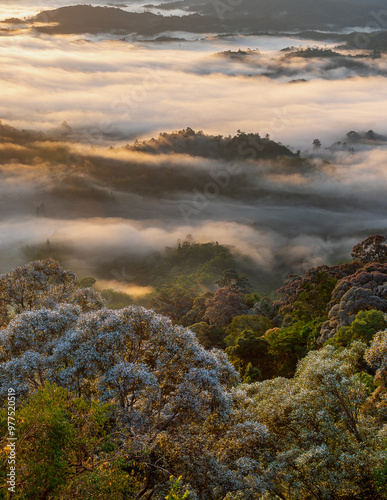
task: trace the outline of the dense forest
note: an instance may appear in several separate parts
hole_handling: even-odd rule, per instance
[[[153,285],[154,291],[137,303],[123,292],[94,290],[94,277],[79,277],[51,258],[31,261],[0,276],[0,397],[4,408],[11,389],[16,398],[16,446],[18,486],[14,499],[106,499],[252,499],[322,499],[371,500],[387,498],[387,243],[384,237],[376,234],[355,245],[348,263],[311,268],[304,274],[290,275],[276,293],[266,297],[248,279],[239,260],[228,247],[213,243],[198,244],[190,237],[159,254],[158,259],[137,264],[137,278]],[[7,438],[7,409],[0,410],[2,498],[7,498],[7,462],[10,450]]]

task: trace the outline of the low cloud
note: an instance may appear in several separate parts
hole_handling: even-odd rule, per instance
[[[48,240],[65,264],[83,274],[94,274],[100,279],[110,281],[116,279],[123,262],[151,254],[184,239],[189,233],[198,242],[216,241],[230,246],[235,254],[249,261],[264,289],[286,277],[288,273],[305,271],[309,266],[348,259],[351,248],[364,237],[374,232],[385,233],[387,226],[385,193],[387,188],[387,179],[383,166],[387,160],[387,148],[383,145],[358,144],[354,152],[323,150],[304,160],[288,157],[266,160],[238,159],[238,174],[224,176],[233,161],[189,155],[157,153],[157,141],[153,142],[154,153],[144,153],[123,147],[88,147],[70,142],[50,141],[47,135],[41,141],[25,142],[23,148],[7,149],[9,156],[16,152],[24,162],[6,162],[2,165],[0,242],[1,270],[5,271],[30,256]],[[32,154],[37,147],[41,156],[55,155],[56,163],[36,162]],[[79,155],[80,163],[75,167],[65,163],[66,153]],[[219,179],[218,191],[214,194],[207,188]],[[171,139],[168,135],[159,140],[162,148]],[[131,281],[132,277],[124,276],[123,281]]]
[[[87,37],[50,37],[27,32],[0,38],[0,61],[2,69],[2,92],[0,98],[0,113],[5,122],[20,129],[33,129],[37,134],[14,137],[8,129],[2,133],[0,144],[0,267],[2,272],[32,256],[35,247],[50,240],[69,267],[110,282],[123,259],[150,254],[191,235],[198,241],[218,241],[231,246],[242,258],[252,261],[265,287],[271,273],[281,280],[287,273],[305,270],[307,266],[347,259],[354,244],[370,234],[387,231],[386,173],[387,149],[383,143],[356,144],[353,151],[324,149],[351,130],[386,132],[384,118],[380,112],[387,100],[384,72],[386,59],[367,63],[367,76],[354,76],[348,68],[332,67],[329,80],[323,73],[327,68],[301,59],[278,65],[279,49],[291,44],[292,40],[271,38],[261,52],[259,65],[225,60],[213,54],[222,50],[234,50],[252,41],[242,37],[185,43],[141,44]],[[211,196],[209,185],[233,163],[224,158],[169,151],[138,152],[125,147],[136,139],[157,137],[159,132],[183,129],[189,126],[208,134],[234,135],[238,129],[261,133],[301,151],[305,161],[280,157],[271,160],[238,158],[239,170]],[[322,150],[311,152],[312,140],[318,138],[322,141]],[[288,80],[306,77],[312,81],[289,85]],[[283,71],[275,78],[267,72]]]
[[[65,120],[75,129],[80,130],[78,137],[86,143],[99,144],[100,136],[121,139],[148,136],[163,130],[179,129],[187,126],[213,133],[234,133],[238,129],[271,133],[274,138],[298,147],[305,147],[317,136],[325,142],[353,128],[382,129],[384,122],[379,110],[386,100],[386,94],[383,76],[347,78],[346,70],[337,70],[332,80],[321,80],[323,69],[304,60],[291,63],[292,79],[304,78],[306,65],[313,80],[307,83],[293,84],[272,78],[243,76],[240,64],[223,62],[216,72],[217,64],[210,56],[221,47],[235,50],[235,41],[212,41],[184,44],[177,50],[175,44],[155,45],[140,45],[117,41],[86,41],[73,36],[64,37],[32,36],[27,34],[12,36],[13,51],[9,53],[9,37],[0,37],[0,61],[2,69],[2,95],[0,99],[0,114],[8,122],[20,128],[51,129]],[[256,73],[265,72],[272,56],[278,57],[278,53],[263,52],[264,64]],[[289,44],[289,40],[283,40],[283,45]],[[378,64],[387,65],[383,59]],[[205,73],[211,67],[211,74]]]

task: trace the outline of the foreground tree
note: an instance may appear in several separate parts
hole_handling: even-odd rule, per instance
[[[16,268],[0,276],[0,325],[5,326],[14,315],[44,307],[51,307],[58,303],[75,303],[80,305],[84,311],[103,308],[104,302],[100,294],[90,288],[80,288],[80,283],[76,275],[70,271],[64,269],[54,259],[38,260]]]
[[[266,479],[270,493],[262,498],[279,498],[293,500],[322,499],[375,500],[383,498],[378,488],[374,473],[384,464],[387,454],[384,438],[384,431],[380,429],[377,415],[370,415],[366,410],[369,394],[356,372],[365,350],[364,344],[354,343],[351,349],[338,352],[331,346],[311,353],[300,362],[294,379],[288,380],[280,378],[243,387],[249,402],[246,410],[269,429]]]
[[[27,498],[33,500],[60,498],[69,500],[75,497],[87,499],[95,498],[102,500],[107,497],[121,499],[135,495],[135,480],[122,465],[130,447],[130,440],[123,441],[120,434],[112,429],[113,404],[108,403],[100,405],[97,401],[88,401],[83,397],[77,398],[65,389],[47,383],[19,406],[17,413],[17,427],[18,439],[16,443],[17,467],[17,490],[14,498]],[[7,447],[7,414],[5,408],[0,413],[1,440],[2,448]],[[7,454],[4,452],[0,476],[6,492]]]
[[[225,353],[218,351],[207,352],[201,347],[193,333],[184,328],[173,325],[170,320],[142,308],[130,307],[118,311],[105,309],[84,314],[78,305],[61,304],[54,308],[25,312],[13,319],[0,335],[1,362],[0,367],[0,392],[3,402],[9,387],[15,388],[19,398],[26,397],[34,391],[42,389],[48,381],[72,392],[79,398],[113,404],[115,428],[123,429],[130,442],[127,461],[138,463],[137,480],[141,485],[136,492],[137,498],[161,498],[167,491],[169,475],[179,476],[183,474],[190,490],[201,498],[213,498],[216,491],[227,493],[231,487],[236,491],[245,489],[244,477],[237,460],[241,456],[214,454],[214,439],[228,441],[233,423],[234,400],[229,391],[239,379]],[[239,424],[240,429],[251,426],[247,418]],[[262,437],[264,433],[263,427],[259,427]]]
[[[365,360],[374,371],[375,374],[374,381],[376,388],[372,396],[372,401],[376,408],[382,422],[387,426],[387,330],[376,333],[370,346],[367,350],[365,356]]]
[[[18,440],[16,446],[18,476],[17,481],[17,490],[13,498],[37,500],[57,498],[63,500],[69,500],[75,497],[90,500],[112,498],[119,500],[134,498],[141,485],[139,481],[139,472],[144,468],[141,464],[137,465],[129,458],[131,451],[131,440],[123,428],[114,429],[114,405],[110,403],[100,404],[96,401],[89,401],[83,397],[77,398],[67,390],[46,382],[45,386],[25,400],[18,409]],[[166,498],[170,500],[185,500],[189,494],[181,486],[181,477],[175,481],[171,475],[170,482],[170,490]],[[7,490],[6,477],[8,453],[3,453],[0,457],[0,480],[3,487],[0,493],[0,498],[5,499]],[[7,452],[7,410],[0,410],[1,449]]]
[[[82,289],[70,276],[68,286],[59,285],[55,296],[55,275],[42,273],[43,290],[32,290],[33,272],[21,283],[34,299],[0,330],[0,401],[5,404],[10,386],[16,390],[19,416],[21,500],[77,497],[87,499],[182,500],[188,491],[191,500],[380,500],[387,484],[386,332],[374,333],[386,324],[381,311],[363,311],[343,330],[337,350],[333,345],[311,352],[329,296],[339,301],[338,310],[359,306],[344,298],[358,297],[362,286],[372,301],[383,301],[385,270],[383,264],[372,264],[356,272],[362,264],[312,270],[284,286],[279,307],[290,321],[277,329],[277,309],[266,302],[254,307],[254,312],[263,309],[265,315],[239,316],[229,325],[228,353],[247,383],[278,372],[293,379],[280,378],[238,387],[239,377],[223,351],[205,351],[192,332],[151,311],[133,306],[114,311],[101,307],[91,288]],[[246,310],[243,295],[230,288],[224,288],[197,304],[192,318],[202,320],[194,326],[207,341],[217,328],[203,321],[204,307],[223,323],[232,308]],[[6,459],[6,412],[0,411],[0,461]],[[316,310],[316,318],[308,301],[308,290]],[[4,467],[0,467],[0,479],[5,480]],[[368,350],[359,340],[371,342]],[[221,305],[228,293],[231,300]]]

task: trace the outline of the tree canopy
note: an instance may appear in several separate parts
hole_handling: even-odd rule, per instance
[[[234,268],[223,268],[216,278],[213,291],[165,282],[151,298],[159,312],[126,302],[129,296],[117,297],[114,308],[107,307],[91,276],[81,280],[51,259],[32,262],[0,276],[3,324],[0,328],[0,398],[4,407],[11,387],[16,393],[18,489],[14,499],[69,499],[75,496],[86,499],[187,500],[306,500],[314,499],[379,500],[387,499],[387,352],[385,292],[386,263],[355,261],[351,263],[313,268],[286,281],[275,302],[252,289],[248,279]],[[9,444],[7,440],[7,409],[0,410],[0,481],[6,485]],[[170,251],[171,260],[181,259],[180,266],[198,254],[190,241]],[[217,245],[198,249],[212,257]],[[190,261],[193,276],[198,262]],[[4,487],[0,497],[6,499]]]

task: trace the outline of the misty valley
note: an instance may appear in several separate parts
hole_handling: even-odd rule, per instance
[[[66,0],[5,0],[0,7],[0,500],[63,500],[384,500],[387,495],[387,90],[387,0],[106,0],[92,0],[86,5]]]

